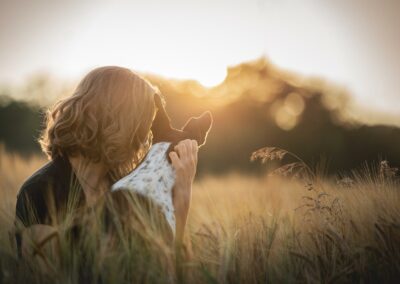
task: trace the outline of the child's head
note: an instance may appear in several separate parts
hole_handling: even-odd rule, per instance
[[[147,151],[151,141],[151,135],[150,128],[156,112],[154,101],[154,95],[160,91],[139,75],[126,68],[111,66],[107,66],[94,69],[83,78],[74,92],[71,96],[56,103],[54,107],[48,111],[46,126],[39,140],[43,150],[50,158],[54,158],[58,155],[64,155],[73,156],[78,154],[94,162],[101,162],[108,166],[111,171],[117,169],[121,174],[133,168]]]

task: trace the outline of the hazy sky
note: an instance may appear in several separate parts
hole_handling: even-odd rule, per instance
[[[160,1],[148,0],[144,1],[26,0],[0,0],[0,82],[21,82],[36,71],[46,71],[62,78],[77,79],[92,68],[102,65],[122,65],[138,71],[150,72],[173,78],[188,78],[195,79],[208,86],[221,82],[224,78],[227,66],[254,59],[264,55],[280,67],[306,75],[315,75],[323,77],[348,87],[358,102],[362,105],[392,113],[400,113],[400,1],[394,0],[244,0]]]

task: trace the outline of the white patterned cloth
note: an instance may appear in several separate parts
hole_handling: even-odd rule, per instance
[[[122,190],[129,190],[139,194],[150,199],[161,208],[161,209],[175,236],[176,227],[174,209],[172,198],[172,191],[175,181],[175,171],[174,169],[167,159],[166,153],[171,143],[167,142],[161,142],[153,145],[152,146],[141,164],[132,172],[115,183],[112,187],[111,191]]]

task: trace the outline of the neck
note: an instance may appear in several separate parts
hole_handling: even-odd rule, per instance
[[[80,155],[75,156],[69,156],[68,158],[74,171],[84,190],[86,195],[90,195],[99,193],[103,192],[104,188],[108,186],[107,183],[107,174],[108,170],[106,166],[102,163],[95,163],[87,159]]]

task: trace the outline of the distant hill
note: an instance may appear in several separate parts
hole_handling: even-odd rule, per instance
[[[176,127],[181,127],[190,116],[198,115],[205,110],[211,110],[214,117],[214,125],[206,144],[200,152],[199,173],[213,172],[220,173],[232,170],[258,172],[263,169],[259,165],[248,162],[251,152],[263,146],[277,146],[291,151],[302,157],[308,163],[314,164],[322,160],[327,161],[329,174],[341,171],[347,171],[360,166],[366,161],[372,162],[381,159],[387,159],[393,165],[400,166],[400,128],[381,125],[369,126],[349,120],[345,113],[350,111],[347,106],[348,95],[344,89],[333,84],[316,78],[306,78],[296,74],[281,70],[263,58],[228,68],[225,80],[220,84],[212,88],[206,88],[195,81],[183,81],[167,79],[151,74],[142,74],[159,87],[167,101],[167,109]],[[25,153],[34,152],[40,150],[34,140],[41,126],[40,106],[30,107],[24,102],[7,101],[0,104],[0,141],[4,142],[8,149]]]

